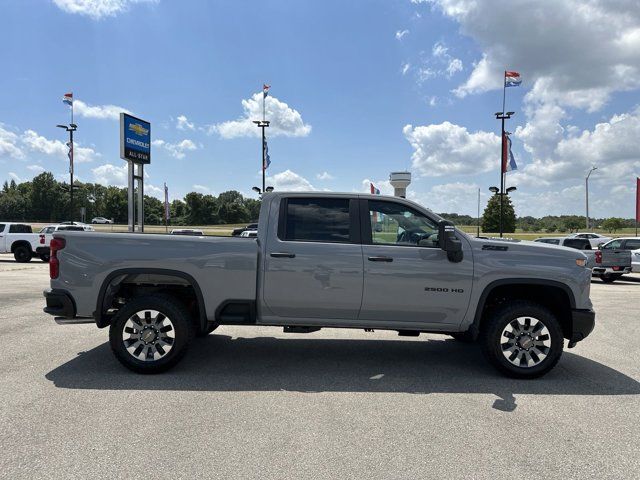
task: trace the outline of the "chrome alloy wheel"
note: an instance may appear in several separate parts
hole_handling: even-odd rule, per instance
[[[530,368],[540,364],[546,358],[550,351],[551,345],[551,337],[549,331],[542,321],[533,317],[518,317],[507,324],[503,330],[499,340],[502,353],[509,362],[517,367]]]
[[[175,340],[175,332],[173,324],[169,318],[160,312],[153,310],[141,310],[132,315],[124,325],[122,338],[126,349],[133,357],[141,361],[156,361],[165,356],[171,351]]]

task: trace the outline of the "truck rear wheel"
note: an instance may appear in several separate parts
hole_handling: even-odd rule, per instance
[[[111,348],[117,359],[126,367],[135,372],[148,374],[164,372],[179,362],[186,352],[193,336],[193,327],[187,311],[181,302],[168,295],[146,295],[134,299],[125,304],[114,317],[110,327],[109,338]]]
[[[516,301],[504,305],[496,310],[484,321],[480,338],[480,342],[483,353],[489,362],[504,374],[511,377],[524,379],[540,377],[552,369],[560,359],[563,350],[564,342],[561,327],[556,317],[547,309],[537,303],[522,301]]]
[[[606,273],[601,276],[601,280],[605,283],[612,283],[614,282],[623,276],[623,274],[616,274]]]
[[[18,245],[14,250],[14,257],[17,262],[22,263],[26,263],[31,261],[32,254],[30,248],[25,245]]]

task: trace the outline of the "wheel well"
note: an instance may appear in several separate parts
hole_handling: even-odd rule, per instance
[[[522,300],[536,303],[542,305],[553,313],[560,322],[565,338],[570,338],[572,329],[571,300],[569,295],[563,288],[554,285],[534,284],[507,284],[496,286],[487,294],[479,316],[477,331],[481,330],[484,319],[494,310],[501,305],[508,301],[517,300]]]
[[[193,322],[196,327],[206,324],[206,315],[203,298],[199,288],[194,280],[177,275],[159,273],[122,273],[108,278],[100,292],[98,300],[98,309],[96,313],[96,322],[99,327],[105,327],[109,325],[116,312],[131,299],[145,294],[160,293],[174,297],[182,303],[187,309]]]
[[[17,240],[19,241],[15,241],[11,246],[11,253],[14,253],[16,248],[18,248],[20,246],[26,246],[30,252],[31,250],[31,245],[28,241],[24,240]]]

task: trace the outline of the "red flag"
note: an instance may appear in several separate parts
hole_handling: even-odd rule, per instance
[[[637,179],[637,183],[636,188],[637,186],[636,195],[636,222],[640,222],[640,179],[638,176]]]

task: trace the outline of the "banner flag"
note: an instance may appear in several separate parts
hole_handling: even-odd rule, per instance
[[[265,154],[263,165],[263,170],[265,170],[270,167],[271,162],[269,153],[268,149],[268,145],[265,137],[264,144],[264,148]]]
[[[170,210],[168,196],[168,188],[165,182],[164,185],[164,201],[165,215],[165,219],[168,221],[170,218]]]
[[[636,190],[636,222],[640,222],[640,177],[637,177]]]

